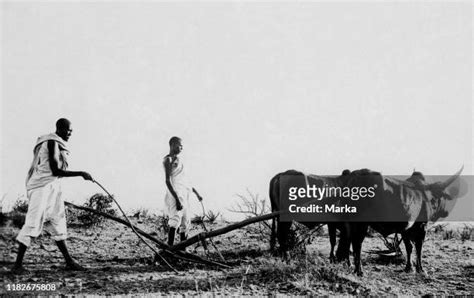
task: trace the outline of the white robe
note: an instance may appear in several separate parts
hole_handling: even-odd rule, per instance
[[[51,140],[55,141],[55,156],[58,163],[58,167],[66,171],[68,165],[67,161],[69,154],[66,143],[59,136],[54,133],[50,134],[39,137],[34,148],[34,157],[26,178],[25,184],[28,191],[35,188],[42,187],[58,178],[52,175],[52,173],[49,162],[49,151],[47,145],[48,141]]]
[[[169,219],[168,223],[170,227],[177,229],[180,228],[180,233],[186,232],[189,226],[190,220],[188,212],[189,212],[189,198],[192,190],[186,178],[183,162],[176,156],[172,158],[171,167],[170,182],[178,197],[178,198],[184,208],[178,211],[176,207],[176,200],[166,186],[167,191],[165,198],[165,202]],[[172,157],[166,156],[165,160]]]
[[[65,170],[67,167],[67,158],[69,154],[65,143],[60,137],[53,133],[38,138],[37,142],[34,149],[34,158],[27,176],[26,181],[27,196],[29,201],[28,206],[28,210],[25,219],[25,223],[22,228],[16,239],[28,247],[31,242],[31,238],[39,236],[43,228],[47,229],[56,241],[67,239],[67,233],[63,194],[61,188],[60,178],[53,176],[49,163],[49,151],[47,145],[49,140],[55,140],[55,156],[59,163],[58,166]]]
[[[55,241],[63,240],[67,239],[66,219],[63,196],[59,179],[56,179],[45,186],[33,189],[28,191],[27,194],[29,201],[27,214],[25,218],[25,222],[16,239],[20,242],[27,246],[30,246],[32,236],[33,237],[39,237],[44,227],[52,236]]]

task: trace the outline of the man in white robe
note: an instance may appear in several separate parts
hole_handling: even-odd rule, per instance
[[[184,167],[179,155],[183,149],[182,140],[177,137],[172,137],[169,142],[170,148],[169,154],[164,157],[163,164],[165,169],[167,192],[165,198],[165,202],[169,218],[168,225],[169,223],[170,228],[168,236],[168,245],[173,246],[176,231],[179,230],[181,242],[186,239],[190,220],[189,207],[189,198],[192,192],[194,192],[200,202],[202,198],[195,188],[191,187],[186,178]]]
[[[24,255],[28,247],[31,243],[31,239],[39,236],[44,228],[52,235],[65,259],[67,270],[83,270],[85,269],[75,262],[69,254],[65,241],[67,237],[66,221],[64,205],[64,200],[61,188],[61,178],[81,176],[86,180],[93,180],[90,174],[80,171],[67,171],[67,160],[69,153],[66,143],[71,135],[72,131],[71,121],[61,117],[56,123],[56,132],[39,137],[34,148],[34,158],[26,179],[26,184],[27,196],[29,200],[27,213],[25,218],[25,222],[21,230],[16,239],[19,243],[18,255],[14,266],[11,271],[16,274],[19,274],[26,270],[22,265]]]

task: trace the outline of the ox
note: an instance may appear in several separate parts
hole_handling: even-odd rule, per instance
[[[301,172],[293,170],[289,170],[278,174],[271,179],[269,187],[269,195],[271,203],[272,212],[281,211],[283,207],[280,205],[281,193],[281,189],[289,185],[297,187],[304,187],[309,184],[321,187],[324,185],[337,187],[342,186],[346,183],[346,179],[349,177],[350,171],[345,169],[340,177],[327,177],[312,175],[307,175]],[[340,243],[343,241],[349,241],[348,235],[345,235],[345,226],[333,221],[332,223],[327,223],[331,246],[330,259],[332,261],[338,260],[339,261],[346,260],[349,264],[349,243]],[[292,223],[281,221],[279,216],[272,220],[272,227],[270,243],[270,249],[274,250],[276,242],[276,238],[278,238],[280,252],[287,257],[288,248],[288,236]],[[336,232],[337,228],[341,233],[340,242],[335,256],[334,251],[336,243]],[[301,222],[306,226],[311,229],[322,223],[320,222]]]
[[[347,182],[348,187],[358,187],[376,184],[385,186],[377,190],[376,200],[371,202],[363,201],[359,204],[360,211],[367,216],[373,216],[378,220],[363,222],[346,222],[346,234],[349,238],[346,242],[352,244],[354,258],[355,274],[363,275],[360,258],[361,248],[369,226],[386,237],[393,233],[401,233],[407,253],[405,272],[412,272],[411,254],[414,242],[416,253],[416,270],[419,274],[423,272],[421,259],[422,255],[422,247],[426,232],[426,222],[434,221],[447,216],[449,211],[447,202],[454,199],[459,190],[447,191],[448,186],[458,179],[462,169],[445,181],[430,184],[426,184],[422,173],[416,172],[406,181],[402,181],[391,178],[384,177],[379,173],[364,169],[353,172]]]

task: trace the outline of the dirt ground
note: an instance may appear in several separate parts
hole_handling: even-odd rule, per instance
[[[0,274],[2,282],[0,294],[13,294],[6,288],[8,284],[27,283],[56,284],[57,290],[49,294],[132,294],[243,295],[339,295],[343,294],[378,295],[470,295],[474,294],[474,263],[473,258],[474,240],[447,239],[438,233],[429,233],[423,249],[423,263],[426,274],[405,273],[403,261],[385,261],[369,251],[386,248],[378,237],[366,238],[363,248],[364,277],[358,277],[352,273],[352,269],[343,264],[332,264],[328,261],[329,243],[327,236],[315,236],[306,248],[306,253],[297,253],[290,261],[286,262],[268,252],[268,239],[262,239],[260,234],[245,229],[237,230],[213,239],[232,268],[224,270],[182,261],[172,261],[173,266],[180,271],[178,275],[166,267],[152,262],[152,254],[127,227],[109,221],[98,227],[87,229],[70,227],[68,245],[71,253],[77,261],[89,270],[82,272],[65,271],[62,257],[50,236],[40,236],[26,253],[25,265],[29,272],[19,276],[9,274],[9,269],[13,264],[18,249],[13,238],[19,230],[10,226],[1,228],[0,241]],[[188,252],[195,252],[206,258],[206,253],[200,245],[188,247]],[[137,223],[138,227],[153,233],[153,223]],[[210,257],[218,262],[220,258],[210,246]],[[158,233],[156,237],[164,239],[164,234]],[[191,234],[199,231],[196,227]]]

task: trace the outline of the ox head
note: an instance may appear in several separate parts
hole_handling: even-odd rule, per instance
[[[388,198],[392,198],[383,203],[388,204],[395,202],[401,202],[401,208],[397,208],[396,204],[392,206],[393,214],[405,217],[410,221],[435,221],[441,218],[447,217],[449,213],[455,205],[455,199],[461,197],[466,189],[462,190],[460,175],[463,169],[462,167],[458,172],[443,181],[434,183],[428,183],[421,172],[415,172],[406,180],[400,180],[392,178],[384,179],[386,185],[384,194],[388,194]]]
[[[422,188],[423,187],[429,200],[428,209],[428,217],[430,221],[435,221],[441,218],[447,217],[449,213],[454,206],[454,200],[462,196],[464,191],[461,186],[461,182],[460,175],[463,169],[463,166],[458,172],[443,181],[429,184],[423,184]],[[419,185],[415,186],[418,187]]]
[[[438,196],[442,196],[449,200],[455,199],[461,196],[463,191],[461,190],[461,186],[459,177],[464,167],[462,167],[459,171],[444,181],[440,182],[436,182],[425,186],[425,189],[430,191],[434,194]]]

